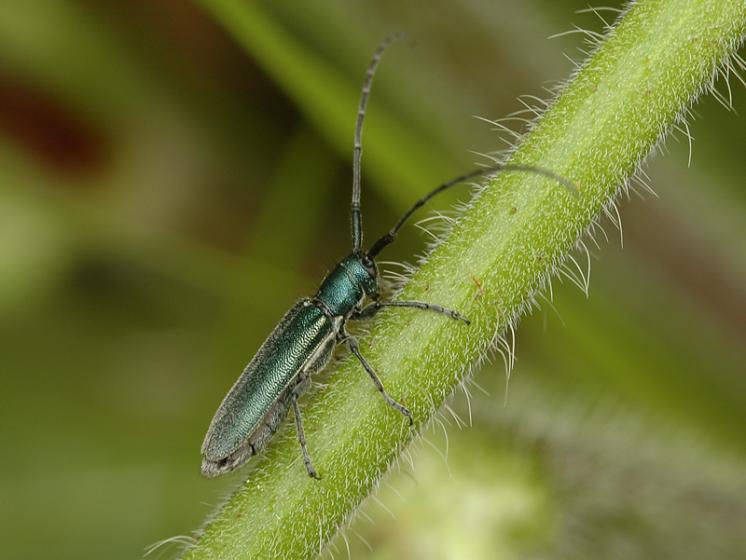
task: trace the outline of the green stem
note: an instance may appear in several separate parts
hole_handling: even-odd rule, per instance
[[[640,162],[709,83],[719,64],[736,50],[746,32],[746,3],[741,0],[652,0],[635,3],[514,153],[511,161],[542,166],[574,181],[580,188],[575,195],[542,177],[514,173],[499,175],[463,215],[445,241],[434,250],[403,291],[401,298],[431,301],[457,309],[473,320],[470,327],[433,314],[401,309],[383,311],[362,343],[362,350],[381,377],[389,393],[412,409],[418,429],[425,425],[502,332],[528,307],[528,302],[619,191],[619,186],[633,174]],[[353,513],[413,437],[401,415],[386,406],[354,358],[330,367],[329,386],[308,394],[304,417],[309,450],[323,479],[319,482],[308,479],[292,429],[288,429],[271,445],[264,460],[207,525],[186,558],[313,558]],[[237,11],[242,3],[224,0]]]

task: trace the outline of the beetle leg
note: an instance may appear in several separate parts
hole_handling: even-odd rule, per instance
[[[354,312],[350,318],[354,320],[359,320],[370,319],[384,307],[404,307],[413,308],[430,311],[448,316],[448,317],[465,322],[466,324],[470,324],[470,321],[454,310],[449,309],[436,304],[432,304],[418,301],[376,301],[358,311]]]
[[[380,302],[376,301],[360,309],[355,309],[350,317],[351,320],[366,320],[371,318],[376,315],[381,308]]]
[[[357,341],[354,337],[347,335],[343,340],[347,343],[352,353],[354,354],[370,377],[377,389],[388,404],[408,418],[410,425],[414,424],[411,412],[406,408],[388,395],[376,373],[360,353]]]
[[[303,456],[304,463],[309,476],[320,481],[320,477],[317,473],[312,464],[310,456],[307,449],[305,436],[302,424],[301,416],[297,402],[297,394],[291,394],[291,401],[294,413],[298,440],[300,444]]]

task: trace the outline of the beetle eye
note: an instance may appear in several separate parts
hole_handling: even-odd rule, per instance
[[[366,255],[361,259],[362,263],[371,277],[375,278],[377,275],[377,270],[373,259]]]

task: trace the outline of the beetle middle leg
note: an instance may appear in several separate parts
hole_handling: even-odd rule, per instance
[[[409,409],[405,407],[388,395],[383,386],[383,385],[375,372],[365,359],[360,352],[358,344],[355,338],[344,333],[340,341],[346,342],[349,347],[350,351],[354,354],[370,377],[377,389],[381,394],[386,402],[392,407],[408,418],[410,425],[414,425],[412,415]]]
[[[305,436],[304,432],[299,408],[297,402],[298,396],[293,393],[290,398],[294,413],[298,440],[301,447],[304,463],[309,476],[320,481],[320,478],[312,464],[310,456],[307,449]]]
[[[448,316],[448,317],[465,322],[468,326],[469,320],[456,311],[439,305],[418,301],[375,301],[352,315],[350,319],[359,320],[369,319],[374,316],[384,307],[402,307],[413,308],[430,311]]]

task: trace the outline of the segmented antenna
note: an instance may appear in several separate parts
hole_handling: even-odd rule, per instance
[[[353,161],[353,182],[351,212],[351,229],[354,253],[361,253],[363,237],[361,209],[361,173],[362,139],[363,124],[369,95],[377,66],[386,48],[392,43],[399,39],[400,35],[390,35],[384,39],[375,52],[369,65],[361,92],[360,102],[357,114],[354,140]]]
[[[574,194],[577,190],[577,186],[567,179],[549,170],[540,167],[516,164],[498,164],[493,166],[477,169],[442,184],[418,200],[414,204],[396,223],[389,232],[379,238],[367,253],[369,257],[374,258],[378,253],[395,239],[398,232],[411,215],[431,199],[449,188],[475,177],[482,176],[495,172],[506,171],[516,171],[536,174],[551,178],[567,188]]]

